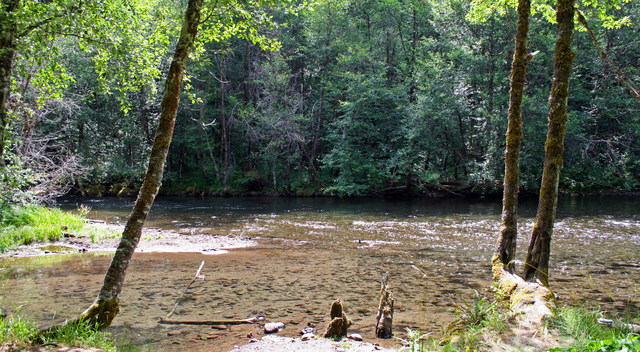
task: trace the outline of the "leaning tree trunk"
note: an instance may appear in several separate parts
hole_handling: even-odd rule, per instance
[[[203,0],[189,0],[180,36],[167,78],[164,96],[161,106],[161,114],[148,164],[146,175],[134,206],[123,232],[122,238],[105,276],[104,282],[96,300],[79,318],[92,323],[96,323],[102,328],[109,326],[119,310],[119,297],[124,281],[127,268],[141,236],[142,227],[161,184],[164,165],[169,148],[173,132],[178,105],[181,83],[186,64],[197,33]]]
[[[539,280],[543,285],[548,286],[548,273],[551,239],[556,212],[560,174],[563,162],[564,140],[566,132],[567,106],[569,91],[569,82],[572,63],[576,55],[571,49],[574,26],[574,0],[558,0],[556,17],[558,34],[554,56],[554,71],[552,87],[549,100],[550,105],[548,131],[545,147],[545,159],[536,220],[526,258],[524,273],[525,280],[530,281]]]
[[[496,254],[505,267],[512,271],[513,267],[512,262],[515,258],[517,235],[517,219],[519,184],[519,172],[520,150],[522,135],[522,103],[528,59],[527,54],[530,8],[530,0],[518,0],[518,11],[517,32],[515,40],[515,50],[512,64],[511,77],[510,103],[508,115],[508,127],[506,135],[505,169],[503,199],[502,224],[499,243]]]
[[[3,0],[0,4],[0,22],[2,25],[0,31],[0,166],[5,165],[4,156],[4,152],[6,145],[7,132],[9,120],[8,109],[7,105],[11,91],[11,81],[13,61],[16,49],[15,44],[17,26],[14,17],[20,2],[19,0]]]

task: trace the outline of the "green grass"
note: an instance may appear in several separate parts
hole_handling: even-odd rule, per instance
[[[453,304],[453,313],[457,318],[445,328],[441,336],[433,337],[416,330],[407,329],[408,338],[402,342],[405,347],[402,352],[423,352],[438,351],[442,352],[477,351],[487,351],[486,340],[497,336],[505,330],[510,314],[507,302],[499,296],[496,300],[483,296],[475,290],[472,299],[466,299],[458,294],[460,303]]]
[[[488,351],[492,349],[487,342],[500,340],[507,326],[511,316],[507,302],[499,296],[493,301],[475,292],[474,296],[466,299],[460,295],[460,304],[454,304],[454,313],[457,317],[437,338],[422,334],[419,330],[407,330],[408,338],[402,340],[404,346],[403,352],[427,352]],[[603,312],[596,308],[589,308],[583,305],[562,307],[554,311],[554,316],[546,321],[546,330],[559,341],[558,347],[550,348],[549,352],[612,352],[616,351],[633,352],[640,352],[640,335],[632,333],[626,329],[627,324],[622,323],[611,326],[600,324],[597,320],[603,317]],[[638,318],[637,314],[620,320],[630,322]]]
[[[93,327],[86,324],[79,324],[66,327],[60,330],[42,335],[39,335],[39,329],[31,322],[24,319],[18,315],[14,315],[4,319],[0,318],[0,345],[11,345],[16,350],[24,349],[35,344],[51,343],[59,345],[78,347],[91,347],[100,349],[104,351],[115,351],[117,350],[110,334],[98,331]]]
[[[66,212],[56,208],[50,208],[39,206],[28,206],[24,207],[5,207],[0,209],[0,254],[10,249],[14,249],[21,245],[27,245],[36,242],[52,242],[61,238],[64,231],[79,236],[86,236],[96,241],[106,237],[114,236],[111,232],[94,226],[90,226],[83,220],[90,209],[83,207],[79,208],[77,213]]]
[[[580,351],[589,352],[601,351],[602,352],[617,351],[640,352],[640,336],[629,332],[621,324],[614,327],[598,323],[598,319],[602,317],[602,313],[597,309],[593,309],[582,306],[576,307],[562,307],[555,312],[555,317],[549,321],[549,327],[555,330],[561,339],[568,342],[562,347],[551,349],[552,352],[576,352]]]

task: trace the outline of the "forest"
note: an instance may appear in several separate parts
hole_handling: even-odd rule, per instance
[[[220,0],[118,0],[78,1],[1,0],[0,11],[0,349],[67,344],[97,346],[105,336],[105,350],[182,349],[255,351],[288,325],[287,336],[275,350],[295,350],[318,342],[333,351],[372,338],[359,347],[407,351],[513,350],[586,351],[639,350],[637,244],[640,228],[637,193],[640,188],[639,4],[630,0],[485,1],[369,0]],[[185,268],[199,264],[196,274],[183,289]],[[80,302],[86,302],[102,281],[98,294],[83,312],[76,311]],[[123,345],[100,332],[105,329],[122,338]],[[539,194],[537,206],[520,194]],[[323,341],[316,333],[327,323]]]
[[[499,2],[491,10],[466,1],[321,0],[282,7],[266,2],[260,7],[243,11],[259,13],[251,30],[257,35],[204,35],[186,70],[185,82],[161,192],[195,194],[272,194],[348,196],[447,193],[500,194],[502,186],[510,75],[517,16],[514,4]],[[1,186],[4,203],[24,199],[47,199],[69,193],[88,195],[133,195],[141,184],[159,115],[164,80],[177,39],[184,4],[160,0],[118,7],[112,4],[90,14],[64,2],[39,14],[53,16],[38,23],[38,13],[24,14],[18,32],[3,120]],[[585,10],[594,37],[577,24],[574,42],[576,56],[571,77],[566,142],[560,190],[566,193],[622,192],[637,190],[640,184],[640,131],[638,85],[640,74],[640,3],[621,1],[603,15]],[[522,192],[536,194],[541,180],[556,28],[543,1],[533,9],[528,50],[530,54],[522,107],[523,128],[520,185]]]

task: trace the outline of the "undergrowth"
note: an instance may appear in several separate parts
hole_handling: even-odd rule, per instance
[[[446,327],[440,337],[432,337],[427,334],[423,334],[418,330],[407,329],[408,339],[402,341],[406,347],[401,351],[414,352],[420,352],[439,351],[443,352],[474,351],[483,351],[487,349],[486,339],[496,337],[506,329],[506,322],[509,318],[509,311],[507,302],[500,297],[496,299],[490,299],[475,291],[471,301],[458,294],[460,303],[453,303],[453,313],[457,318]]]
[[[23,350],[35,345],[43,345],[47,344],[89,348],[97,348],[103,351],[117,351],[110,334],[98,331],[96,328],[85,323],[67,326],[63,329],[41,335],[38,328],[30,321],[23,318],[18,315],[13,315],[8,318],[0,318],[0,346],[11,346],[10,350]]]
[[[89,226],[84,219],[89,211],[88,207],[80,207],[76,213],[63,211],[59,209],[40,206],[28,206],[22,207],[14,206],[0,208],[0,254],[10,249],[14,249],[21,245],[27,245],[36,242],[52,242],[60,239],[65,232],[77,236],[85,236],[90,238],[94,241],[111,236],[111,232],[94,226]]]
[[[432,337],[417,330],[406,329],[408,338],[402,340],[404,347],[401,352],[424,352],[491,351],[491,347],[488,342],[500,340],[507,327],[511,316],[508,302],[505,297],[498,294],[493,300],[480,294],[476,290],[472,299],[466,299],[460,295],[459,299],[460,303],[453,304],[453,309],[456,319],[444,329],[440,337]],[[545,329],[559,341],[557,347],[549,348],[549,352],[640,352],[640,335],[630,331],[631,325],[627,323],[608,321],[609,325],[601,323],[604,313],[596,308],[589,308],[585,305],[578,306],[567,306],[556,309],[553,316],[546,321]],[[630,322],[639,318],[636,314],[620,320]]]
[[[565,345],[567,346],[550,349],[551,352],[611,352],[615,351],[636,352],[640,352],[640,335],[629,332],[628,325],[624,323],[602,324],[599,320],[603,318],[603,313],[598,309],[587,308],[583,306],[576,307],[564,307],[560,308],[555,312],[555,316],[549,322],[549,327],[555,330],[561,339],[565,341],[571,341]]]

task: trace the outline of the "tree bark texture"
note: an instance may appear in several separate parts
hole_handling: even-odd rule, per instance
[[[119,298],[125,278],[126,272],[132,256],[141,236],[142,227],[155,198],[161,185],[163,170],[173,133],[179,100],[179,95],[185,67],[197,33],[203,0],[189,0],[180,36],[166,82],[164,96],[161,106],[161,114],[149,160],[146,175],[133,208],[126,225],[119,245],[108,269],[102,287],[94,304],[83,313],[80,318],[98,324],[102,327],[108,327],[119,310]]]
[[[563,162],[564,140],[566,132],[567,110],[569,91],[569,82],[572,63],[576,55],[571,48],[573,38],[574,22],[574,0],[558,0],[556,17],[558,34],[554,55],[554,70],[552,86],[549,101],[550,108],[548,130],[545,146],[545,159],[536,220],[526,258],[524,273],[525,280],[530,281],[539,280],[543,285],[548,286],[548,274],[551,238],[555,219],[558,194],[558,185]]]
[[[4,152],[7,142],[7,130],[9,122],[8,106],[7,106],[11,90],[11,81],[13,62],[16,49],[15,43],[17,32],[17,25],[14,17],[19,5],[19,0],[3,0],[0,4],[0,166],[5,165],[4,156]]]
[[[499,242],[496,254],[506,268],[512,271],[516,252],[519,181],[520,148],[523,133],[522,108],[522,101],[528,60],[527,51],[529,20],[531,5],[530,0],[518,0],[518,11],[517,32],[515,40],[515,50],[512,64],[511,77],[510,104],[508,114],[508,127],[506,135],[505,170],[503,196],[502,225]]]

